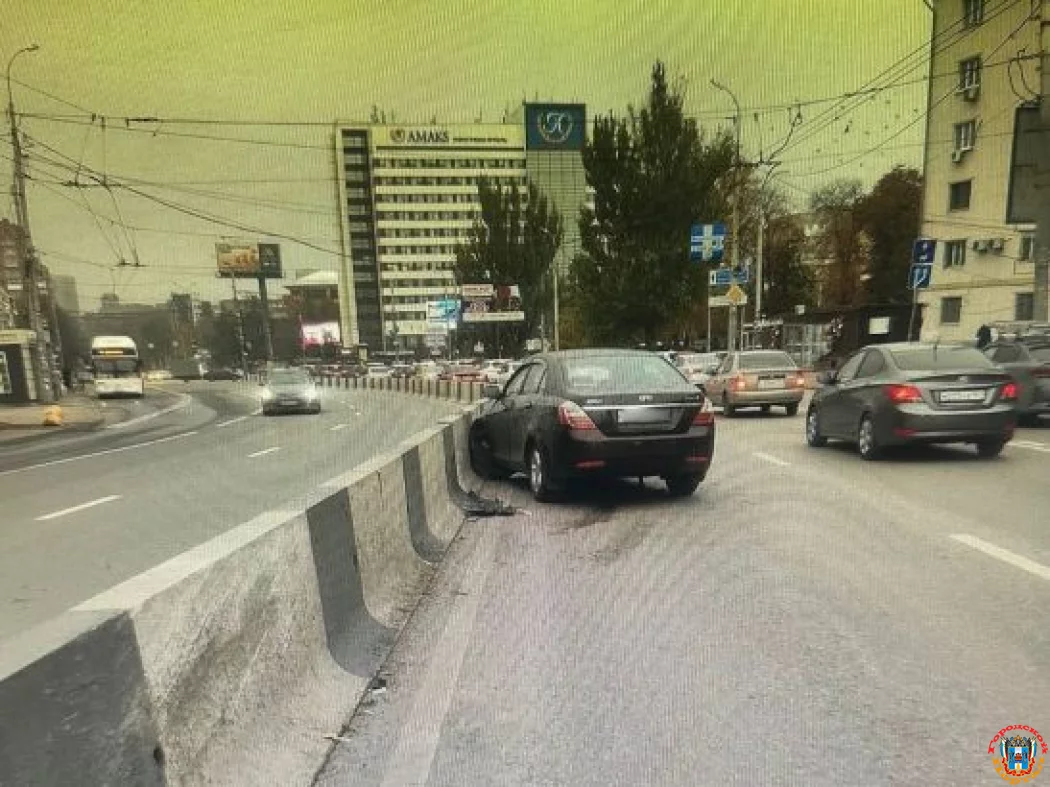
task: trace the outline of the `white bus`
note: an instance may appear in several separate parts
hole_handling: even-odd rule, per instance
[[[97,336],[92,339],[91,348],[91,356],[95,393],[98,398],[131,396],[141,398],[144,394],[144,386],[141,361],[135,342],[128,336]]]

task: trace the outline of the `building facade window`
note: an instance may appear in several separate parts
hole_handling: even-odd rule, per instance
[[[1025,234],[1020,237],[1019,248],[1017,259],[1020,261],[1031,261],[1034,259],[1035,239],[1034,234]]]
[[[941,297],[941,309],[940,320],[941,324],[958,324],[961,320],[962,298],[958,296]]]
[[[949,209],[953,211],[969,209],[972,195],[972,180],[967,180],[949,184]]]
[[[961,267],[965,265],[966,259],[966,248],[967,244],[966,240],[950,240],[945,243],[944,267]]]
[[[973,149],[976,141],[976,120],[970,120],[965,122],[954,124],[954,138],[953,149],[957,151],[968,151]]]
[[[1034,294],[1030,292],[1015,293],[1014,316],[1015,321],[1032,321],[1034,313]]]
[[[973,90],[980,87],[982,62],[980,56],[976,56],[960,61],[959,68],[959,91]]]
[[[985,0],[962,0],[963,12],[963,22],[965,27],[973,27],[981,24],[984,20],[985,4]]]

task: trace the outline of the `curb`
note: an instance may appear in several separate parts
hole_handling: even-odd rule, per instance
[[[11,427],[0,425],[0,447],[15,446],[53,438],[62,435],[87,433],[100,430],[105,423],[104,417],[92,421],[57,427],[40,425],[23,427],[19,426]],[[9,430],[32,430],[31,434],[8,439],[2,437],[4,431]]]

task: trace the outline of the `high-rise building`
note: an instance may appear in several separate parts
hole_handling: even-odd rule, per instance
[[[1016,108],[1034,97],[1031,88],[1039,85],[1038,59],[1031,55],[1040,51],[1040,21],[1032,3],[973,0],[934,0],[924,175],[925,179],[922,234],[939,242],[930,288],[919,292],[918,299],[924,305],[923,338],[936,336],[943,340],[971,340],[982,323],[996,322],[1032,319],[1034,224],[1008,223],[1008,194]]]
[[[50,278],[50,283],[54,293],[56,305],[72,316],[80,313],[78,291],[75,277],[71,275],[51,273]]]
[[[453,270],[456,246],[467,240],[480,212],[477,184],[482,177],[502,187],[523,187],[531,177],[562,214],[566,237],[558,264],[564,268],[577,245],[577,217],[587,194],[581,152],[585,131],[585,108],[581,105],[545,105],[526,110],[517,122],[463,125],[359,125],[339,128],[336,134],[343,236],[347,264],[340,273],[339,288],[341,332],[347,344],[365,343],[374,351],[395,342],[405,348],[423,347],[427,324],[427,302],[457,295]],[[529,130],[527,120],[546,125]]]
[[[4,218],[0,223],[0,282],[7,292],[17,320],[24,317],[25,309],[23,293],[24,271],[22,252],[23,235],[21,227]]]

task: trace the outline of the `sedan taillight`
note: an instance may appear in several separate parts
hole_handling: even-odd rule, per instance
[[[1005,401],[1016,401],[1018,397],[1018,389],[1016,383],[1012,382],[1005,383],[1001,389],[1000,400]]]
[[[915,403],[923,401],[920,389],[913,385],[906,385],[894,384],[885,386],[884,390],[890,401],[896,404],[907,403]]]
[[[709,407],[709,403],[705,401],[704,405],[695,415],[692,421],[692,426],[711,426],[714,422],[714,412]]]
[[[574,431],[590,431],[598,429],[590,417],[579,405],[571,401],[565,401],[560,404],[557,411],[558,423]]]
[[[731,379],[730,383],[733,390],[740,391],[746,390],[747,386],[747,381],[745,377],[741,376],[738,376]]]

